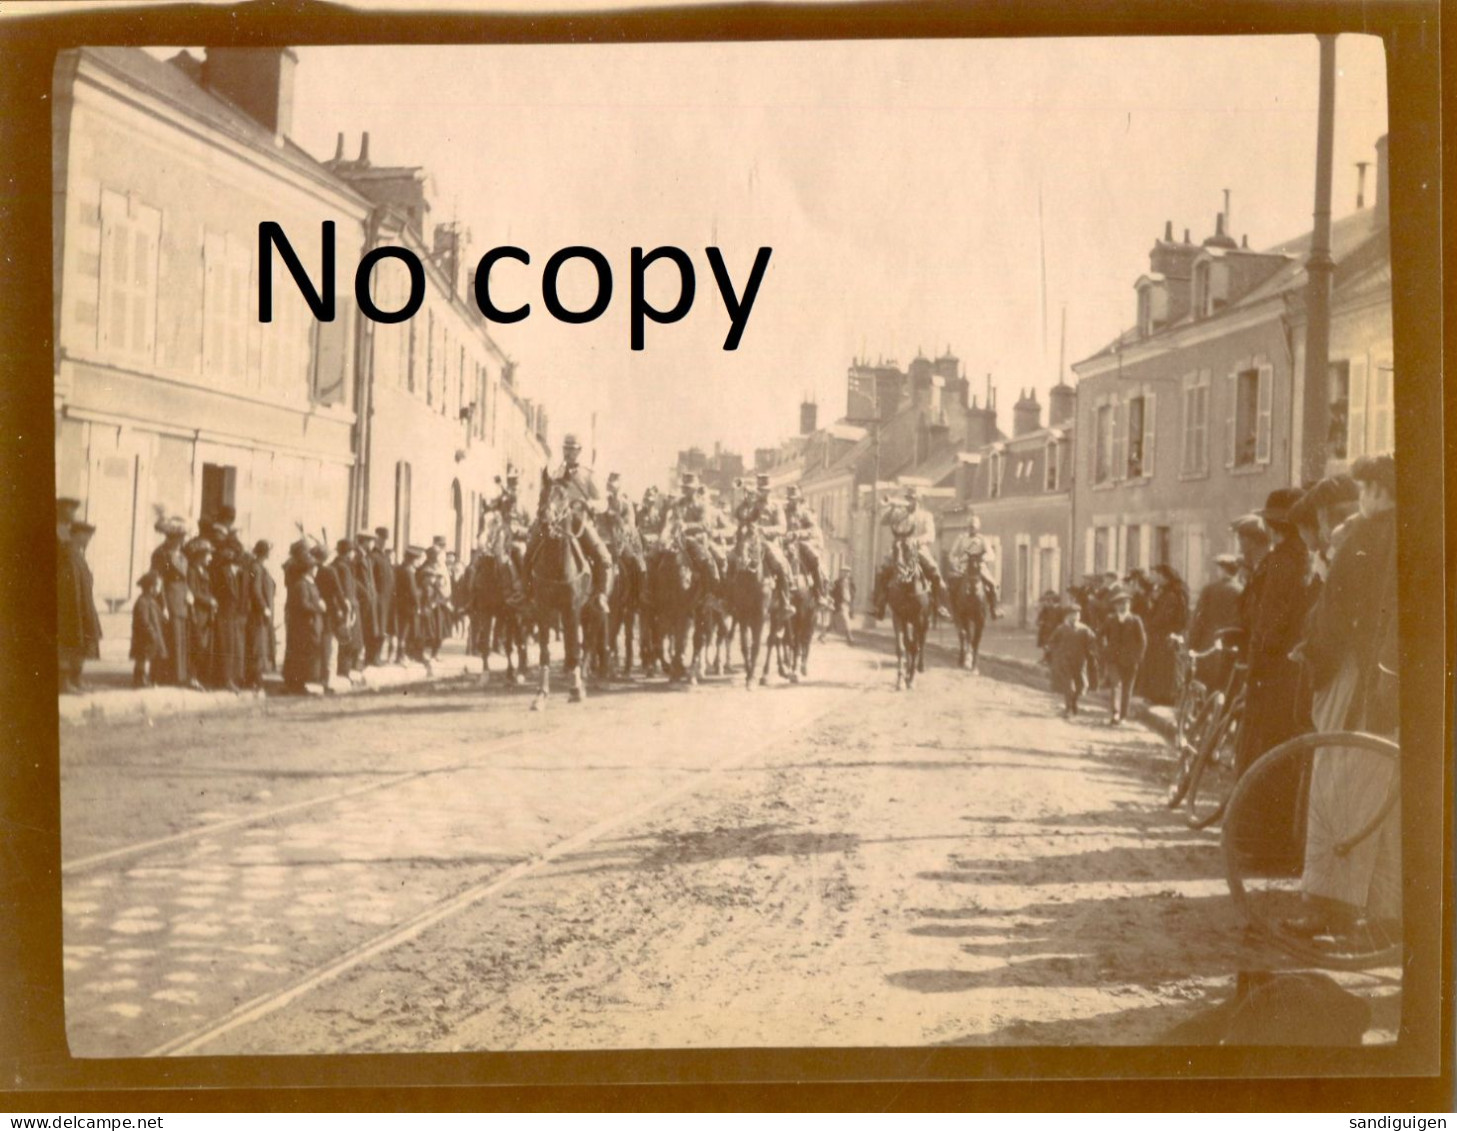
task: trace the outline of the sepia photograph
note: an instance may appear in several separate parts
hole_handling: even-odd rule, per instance
[[[1376,34],[1311,34],[516,43],[97,42],[56,53],[50,92],[61,950],[65,1042],[78,1060],[651,1050],[1312,1048],[1306,1072],[1350,1071],[1350,1055],[1408,1046],[1413,919],[1441,914],[1442,890],[1411,883],[1412,859],[1440,874],[1443,842],[1403,823],[1398,539],[1399,399],[1441,373],[1397,366],[1386,46]]]

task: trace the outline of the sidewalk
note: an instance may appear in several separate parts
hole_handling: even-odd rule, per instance
[[[989,622],[985,627],[979,652],[980,659],[1010,668],[1027,682],[1050,689],[1050,673],[1044,664],[1041,650],[1036,646],[1036,630],[1019,628],[1004,620]],[[1142,723],[1166,740],[1171,740],[1174,732],[1174,712],[1172,707],[1151,704],[1135,695],[1130,713],[1132,720]],[[944,618],[932,627],[927,637],[930,648],[955,663],[959,653],[955,626]],[[891,627],[889,618],[872,628],[861,627],[869,622],[861,615],[852,630],[858,635],[869,635],[891,644]],[[1094,692],[1090,699],[1106,703],[1106,695]]]
[[[264,692],[198,691],[171,686],[135,689],[132,685],[133,665],[129,658],[130,613],[101,614],[102,636],[100,659],[87,661],[84,673],[85,693],[58,696],[58,710],[61,723],[76,724],[146,720],[171,715],[240,711],[255,708],[272,698],[290,698],[283,695],[281,676],[277,672],[266,676]],[[355,684],[336,676],[330,681],[334,694],[360,694],[388,688],[481,674],[482,658],[466,655],[463,634],[443,642],[440,657],[431,664],[409,663],[366,668]],[[284,642],[279,640],[280,660]],[[310,685],[322,695],[319,685]]]

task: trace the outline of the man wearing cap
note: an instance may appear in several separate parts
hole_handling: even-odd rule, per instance
[[[823,643],[829,630],[842,634],[847,645],[854,645],[853,635],[850,626],[850,619],[853,614],[855,590],[851,566],[847,565],[840,566],[839,575],[830,588],[830,598],[832,609],[830,621],[827,627],[820,632],[819,639]]]
[[[1236,554],[1222,553],[1214,558],[1216,576],[1201,589],[1189,629],[1188,645],[1191,650],[1201,652],[1209,649],[1220,632],[1240,626],[1240,607],[1243,585],[1240,576],[1240,559]]]
[[[393,605],[396,642],[395,663],[403,664],[406,659],[423,660],[420,644],[420,583],[417,576],[418,565],[425,551],[418,547],[406,547],[402,562],[395,567],[394,601]]]
[[[360,625],[363,650],[359,666],[378,665],[383,633],[379,617],[379,600],[375,585],[373,564],[371,558],[375,535],[364,529],[355,535],[355,548],[351,556],[351,564],[354,574],[360,613]]]
[[[276,664],[276,636],[274,618],[276,583],[266,564],[271,552],[271,543],[265,540],[258,540],[246,566],[245,579],[247,598],[244,686],[254,690],[262,690],[264,673],[274,670]]]
[[[756,489],[754,494],[745,498],[736,508],[735,515],[737,530],[735,542],[735,556],[741,558],[749,527],[757,527],[760,536],[765,565],[775,581],[776,599],[783,605],[787,605],[790,584],[788,563],[780,542],[787,529],[782,508],[773,500],[769,474],[759,473],[756,477]]]
[[[627,558],[635,561],[640,575],[646,566],[637,529],[635,509],[630,499],[620,493],[620,474],[614,471],[609,474],[607,481],[607,494],[600,522],[601,533],[618,558]]]
[[[933,601],[945,612],[944,584],[939,568],[929,552],[936,539],[934,519],[930,512],[919,506],[919,490],[915,484],[905,486],[903,505],[887,499],[887,512],[882,518],[882,524],[890,527],[897,541],[904,541],[917,558],[923,572],[931,584]],[[875,600],[875,619],[884,619],[890,582],[895,568],[894,549],[877,573]]]
[[[1126,717],[1131,704],[1133,689],[1147,646],[1147,637],[1143,621],[1132,609],[1132,594],[1120,585],[1108,595],[1112,611],[1097,635],[1099,650],[1110,696],[1110,725],[1119,725]]]
[[[500,494],[484,506],[485,516],[484,538],[489,553],[504,565],[508,560],[520,573],[524,548],[528,537],[531,523],[530,518],[519,504],[519,472],[514,468],[508,468]]]
[[[602,499],[591,470],[579,464],[580,446],[575,435],[568,433],[562,440],[563,462],[550,477],[550,486],[559,489],[571,512],[570,532],[592,566],[592,598],[605,613],[607,609],[606,587],[611,565],[610,556],[597,530],[594,517]],[[533,525],[524,558],[525,579],[530,581],[531,567],[542,533],[539,525]]]
[[[377,599],[376,613],[379,644],[374,663],[385,663],[390,657],[392,643],[395,639],[396,626],[394,612],[395,568],[390,547],[390,528],[378,525],[375,529],[375,543],[368,557]]]
[[[187,580],[187,562],[183,549],[186,532],[186,522],[178,516],[163,518],[159,509],[155,530],[164,536],[164,542],[154,549],[150,562],[150,570],[157,574],[160,582],[166,644],[164,663],[153,666],[152,678],[160,682],[187,687],[191,674],[188,662],[189,623],[191,596]]]
[[[1246,707],[1236,759],[1237,773],[1241,774],[1262,754],[1305,729],[1296,706],[1300,669],[1290,654],[1300,641],[1308,608],[1309,554],[1289,519],[1290,510],[1303,493],[1297,488],[1281,488],[1269,493],[1265,507],[1258,512],[1270,534],[1271,548],[1258,565],[1244,593],[1244,626],[1248,634]]]
[[[636,515],[636,526],[646,551],[656,547],[662,533],[665,515],[665,507],[658,488],[650,485],[645,491]]]
[[[786,553],[797,548],[802,569],[810,580],[812,592],[816,604],[828,605],[829,584],[823,573],[822,563],[824,551],[822,533],[811,511],[804,503],[802,492],[796,483],[787,486],[784,508],[786,528]]]
[[[710,584],[716,584],[722,576],[722,563],[711,541],[711,533],[723,525],[722,516],[703,499],[699,492],[699,482],[696,473],[686,472],[681,477],[682,496],[669,505],[665,527],[679,536],[696,573],[708,577]]]
[[[336,555],[331,559],[321,562],[316,578],[318,589],[327,611],[327,630],[324,638],[326,659],[324,674],[325,689],[329,689],[331,675],[348,678],[353,668],[353,633],[357,630],[358,616],[355,600],[353,572],[348,559],[353,546],[346,538],[336,541]],[[330,658],[336,661],[332,666],[329,662]]]
[[[330,635],[327,625],[328,610],[317,585],[319,561],[307,539],[301,539],[291,545],[289,558],[283,569],[287,589],[285,607],[286,642],[282,673],[285,692],[305,695],[307,683],[320,682],[327,688],[329,682],[327,641]]]
[[[151,570],[143,574],[138,583],[140,593],[134,602],[129,657],[134,661],[133,686],[138,688],[154,686],[157,665],[165,659],[167,646],[164,622],[164,608],[161,598],[161,578]]]
[[[1246,587],[1270,548],[1270,534],[1265,524],[1258,514],[1253,513],[1242,516],[1231,523],[1231,530],[1236,538],[1240,570]]]
[[[968,528],[959,535],[948,555],[948,571],[953,578],[972,576],[978,577],[984,589],[991,615],[995,619],[1001,616],[998,590],[991,572],[991,564],[995,559],[995,552],[981,533],[981,520],[973,513],[968,516]]]

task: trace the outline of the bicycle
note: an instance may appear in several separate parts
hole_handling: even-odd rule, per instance
[[[1185,640],[1179,633],[1170,636],[1175,658],[1175,682],[1179,690],[1175,714],[1175,731],[1172,742],[1176,757],[1173,780],[1169,787],[1166,802],[1168,808],[1176,809],[1187,794],[1196,760],[1204,738],[1222,703],[1198,675],[1199,663],[1225,651],[1222,638],[1217,638],[1208,650],[1194,651],[1186,647]]]
[[[1187,824],[1194,829],[1205,829],[1221,818],[1238,776],[1236,759],[1245,712],[1248,665],[1241,660],[1241,638],[1235,633],[1222,634],[1223,647],[1232,653],[1233,663],[1224,687],[1212,695],[1206,709],[1206,718],[1190,770],[1185,798]]]
[[[1400,794],[1399,746],[1385,738],[1358,732],[1323,732],[1298,736],[1265,753],[1241,777],[1226,806],[1221,836],[1230,893],[1249,924],[1298,958],[1333,969],[1359,969],[1393,964],[1400,959],[1402,945],[1399,858],[1398,823],[1392,820]],[[1341,898],[1313,894],[1310,889],[1341,891]]]

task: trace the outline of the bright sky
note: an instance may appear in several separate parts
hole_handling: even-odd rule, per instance
[[[988,371],[998,383],[1006,428],[1019,388],[1056,382],[1060,309],[1067,307],[1067,362],[1096,350],[1133,318],[1133,285],[1167,219],[1201,241],[1230,189],[1233,234],[1261,248],[1308,229],[1313,203],[1318,61],[1314,36],[1220,39],[933,41],[575,46],[299,48],[294,140],[326,160],[341,129],[351,158],[367,128],[374,163],[425,165],[436,187],[434,220],[458,217],[471,229],[475,256],[500,243],[529,250],[533,265],[496,268],[498,304],[534,303],[529,320],[492,331],[519,366],[525,391],[547,401],[554,440],[597,419],[598,468],[622,470],[633,492],[663,479],[679,448],[720,442],[746,455],[795,431],[801,396],[818,398],[822,423],[844,414],[844,372],[855,355],[908,361],[952,347],[980,388]],[[1381,41],[1343,35],[1338,42],[1335,215],[1354,209],[1358,160],[1371,160],[1387,117]],[[628,274],[630,247],[683,246],[698,268],[698,300],[683,322],[648,326],[646,351],[629,351]],[[551,319],[539,297],[540,270],[553,251],[572,243],[598,247],[614,266],[615,298],[598,322],[574,327]],[[728,324],[703,249],[716,243],[740,287],[759,245],[772,246],[774,256],[738,351],[721,350]],[[674,273],[665,263],[650,276],[649,297],[670,306]],[[1046,320],[1041,305],[1039,190],[1046,247]],[[565,292],[592,275],[564,272]]]

